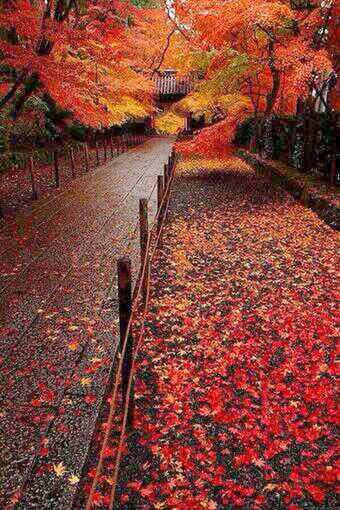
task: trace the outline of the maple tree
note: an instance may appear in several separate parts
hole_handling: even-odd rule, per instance
[[[131,4],[120,0],[78,1],[53,0],[32,2],[28,0],[13,0],[2,3],[0,14],[0,25],[1,29],[0,46],[2,64],[1,69],[1,79],[4,92],[0,100],[0,109],[11,104],[11,114],[14,119],[20,114],[27,99],[38,92],[47,92],[61,107],[74,113],[77,119],[87,125],[98,127],[123,122],[128,118],[148,115],[151,108],[152,84],[142,74],[138,74],[131,66],[131,62],[123,58],[122,48],[126,45],[129,16],[136,15],[141,11]]]
[[[266,1],[255,1],[245,0],[220,2],[202,1],[197,9],[197,3],[191,0],[181,1],[174,0],[173,5],[178,20],[185,26],[194,47],[200,47],[202,52],[206,52],[205,67],[205,77],[195,94],[201,95],[201,101],[207,101],[210,109],[220,107],[219,100],[222,95],[235,95],[229,107],[222,107],[223,119],[219,125],[202,132],[194,143],[188,143],[184,149],[193,153],[199,148],[203,154],[209,145],[211,151],[220,149],[222,140],[232,140],[237,124],[253,113],[259,130],[271,113],[295,114],[298,97],[303,97],[313,105],[333,71],[334,50],[333,46],[328,44],[328,33],[334,34],[335,16],[337,9],[334,2],[320,2],[312,5],[308,2]],[[228,143],[223,143],[224,150]]]
[[[337,33],[334,22],[338,9],[334,1],[316,3],[276,0],[255,2],[248,0],[220,2],[204,0],[198,4],[192,0],[166,2],[109,0],[90,1],[84,0],[53,0],[34,2],[27,0],[9,0],[2,3],[0,12],[1,90],[0,109],[12,102],[11,113],[14,118],[20,113],[27,98],[41,90],[47,91],[62,108],[72,111],[81,122],[97,127],[124,122],[131,117],[146,116],[152,111],[152,85],[150,77],[161,68],[176,67],[181,73],[199,69],[205,77],[197,93],[214,108],[222,111],[222,117],[231,116],[230,123],[222,122],[219,129],[231,140],[236,124],[250,113],[268,115],[273,112],[291,113],[295,111],[297,96],[310,97],[312,89],[321,89],[330,73],[336,65]],[[220,105],[220,97],[235,94],[233,101],[239,105],[231,112],[228,107]],[[205,133],[211,139],[218,135],[217,128]],[[244,95],[251,99],[245,108]],[[217,137],[214,147],[221,141]]]

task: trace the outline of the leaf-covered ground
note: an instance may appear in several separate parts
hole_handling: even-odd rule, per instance
[[[129,435],[122,465],[116,508],[161,509],[302,509],[335,508],[336,454],[335,446],[336,420],[336,306],[337,280],[336,263],[337,233],[286,192],[276,188],[239,159],[227,162],[210,162],[204,169],[185,163],[179,168],[171,196],[171,210],[163,247],[153,268],[153,293],[146,326],[146,336],[138,356],[136,391],[136,415],[134,432]],[[109,448],[106,457],[107,464],[94,498],[94,504],[101,508],[107,507],[112,483],[113,450]],[[88,473],[88,487],[93,475],[93,467]]]
[[[272,174],[273,180],[281,183],[296,196],[299,196],[304,202],[309,204],[318,213],[320,217],[334,228],[340,230],[340,190],[339,186],[333,185],[313,175],[307,174],[302,171],[289,166],[280,161],[269,160],[253,153],[241,149],[237,152],[241,157],[250,163],[259,167],[265,172]]]

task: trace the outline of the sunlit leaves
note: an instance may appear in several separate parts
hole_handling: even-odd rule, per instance
[[[66,468],[62,462],[57,463],[59,464],[54,464],[53,467],[54,473],[55,473],[57,477],[62,477],[66,472]]]
[[[184,128],[184,118],[171,112],[168,112],[163,115],[157,116],[155,120],[155,130],[159,133],[174,135],[183,130]]]
[[[195,112],[195,94],[207,95],[205,113],[208,113],[212,105],[217,106],[217,97],[225,94],[240,93],[249,97],[254,113],[295,113],[297,97],[308,97],[314,88],[320,88],[333,69],[329,51],[315,47],[315,35],[321,20],[327,20],[327,15],[323,12],[324,6],[319,6],[310,12],[306,9],[293,10],[290,2],[280,1],[261,1],[257,2],[246,0],[219,2],[208,1],[200,2],[200,9],[193,0],[175,2],[177,16],[189,25],[194,42],[201,45],[202,50],[213,56],[205,68],[205,77],[198,90],[192,94],[192,98],[186,98],[179,106],[191,103],[193,107],[190,111]],[[225,134],[226,123],[220,123],[220,138]],[[216,130],[210,130],[216,142],[220,143]],[[233,129],[235,119],[231,115],[230,122],[230,133]],[[201,138],[197,138],[197,146],[201,143]],[[208,120],[215,118],[208,114]]]
[[[231,143],[235,135],[237,124],[239,123],[252,113],[253,107],[248,97],[239,95],[225,95],[217,99],[217,104],[225,113],[226,118],[216,124],[206,128],[201,131],[192,142],[182,142],[177,145],[178,150],[188,155],[197,153],[212,156],[222,153],[227,153],[232,150]]]
[[[73,112],[80,122],[97,127],[114,123],[118,119],[118,124],[134,116],[135,111],[128,111],[123,119],[113,115],[107,107],[112,102],[112,98],[123,95],[131,97],[135,104],[135,110],[139,108],[136,117],[145,116],[149,113],[142,108],[150,109],[152,96],[151,83],[131,69],[131,50],[128,57],[121,59],[126,49],[129,45],[127,35],[129,31],[124,22],[125,17],[130,9],[135,9],[129,3],[118,0],[111,2],[101,0],[94,5],[89,1],[84,2],[82,8],[78,10],[71,8],[67,16],[61,18],[47,15],[43,18],[45,7],[44,2],[34,3],[19,0],[10,4],[9,9],[0,11],[0,27],[14,26],[19,40],[16,45],[4,39],[0,40],[0,48],[4,54],[6,63],[16,69],[18,73],[23,72],[29,75],[36,72],[41,82],[41,88],[46,91],[65,109]],[[105,98],[100,104],[98,98]],[[18,91],[22,90],[19,83]],[[135,47],[139,48],[136,40]]]
[[[70,485],[74,485],[78,484],[80,480],[79,477],[73,474],[68,477],[68,483],[69,481]]]

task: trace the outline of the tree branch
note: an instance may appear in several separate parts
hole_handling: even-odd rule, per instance
[[[167,14],[167,18],[174,24],[176,28],[186,40],[190,41],[191,40],[190,38],[184,31],[177,22],[170,14],[169,7],[167,3],[166,2],[164,3],[166,10]]]
[[[12,99],[15,94],[17,90],[23,82],[25,78],[26,74],[24,71],[17,79],[14,83],[12,87],[0,100],[0,108],[1,108],[8,102]]]
[[[73,6],[74,8],[78,17],[79,13],[79,10],[77,2],[77,0],[70,0],[68,5],[63,14],[61,10],[60,13],[58,16],[58,21],[61,23],[67,18],[72,8]]]
[[[271,32],[261,25],[262,24],[257,23],[256,25],[263,31],[267,34],[271,41],[273,41],[277,43],[279,41],[275,35],[271,33]]]
[[[152,76],[159,70],[164,61],[165,56],[167,51],[169,47],[171,38],[176,31],[176,28],[175,28],[168,34],[167,38],[166,43],[164,48],[159,62],[157,66],[153,71]]]
[[[280,84],[280,72],[276,69],[274,61],[274,43],[271,39],[268,44],[269,54],[269,60],[268,64],[272,75],[273,83],[271,92],[267,96],[267,104],[265,114],[266,115],[270,114],[274,105],[279,90]]]

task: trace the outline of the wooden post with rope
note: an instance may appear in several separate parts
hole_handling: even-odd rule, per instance
[[[56,149],[53,154],[54,163],[55,179],[55,184],[58,189],[60,185],[59,167],[58,156],[58,150]]]
[[[115,157],[114,156],[113,140],[112,136],[109,137],[109,142],[110,148],[111,158]]]
[[[85,152],[85,171],[88,172],[89,172],[89,155],[88,144],[86,143],[84,148]]]
[[[130,315],[131,309],[131,261],[129,257],[120,257],[117,262],[118,282],[118,289],[119,311],[120,337],[120,341],[119,348],[122,352],[122,343],[124,339],[126,333]]]
[[[70,167],[72,178],[75,178],[75,169],[74,154],[73,149],[74,148],[70,147],[69,152],[69,157]]]
[[[95,143],[96,153],[97,166],[101,165],[100,164],[99,149],[98,142],[96,139]]]
[[[107,139],[105,135],[103,140],[104,156],[104,161],[106,164],[107,160]]]
[[[140,234],[140,248],[141,270],[141,277],[144,264],[145,262],[146,266],[144,277],[142,283],[142,291],[144,300],[145,302],[147,292],[148,272],[148,260],[145,259],[148,257],[147,251],[148,235],[148,202],[145,198],[139,200],[139,212]]]
[[[171,154],[168,158],[168,168],[171,173],[172,163],[172,156]]]
[[[132,366],[133,352],[133,338],[131,332],[127,333],[131,313],[132,295],[131,272],[131,259],[126,256],[118,259],[117,265],[118,277],[118,288],[119,310],[120,336],[119,349],[121,353],[123,349],[123,343],[127,334],[127,340],[122,367],[122,381],[123,401],[126,402],[128,385]],[[132,420],[133,394],[130,397],[128,424],[132,425]]]
[[[166,191],[169,179],[169,166],[168,164],[164,164],[164,186]]]
[[[157,228],[157,235],[159,235],[161,231],[162,222],[163,216],[163,211],[164,209],[162,203],[164,191],[164,180],[162,175],[158,175],[157,178],[157,209],[158,213]],[[161,239],[161,235],[159,238],[159,245],[160,247],[162,243]]]

